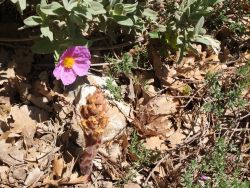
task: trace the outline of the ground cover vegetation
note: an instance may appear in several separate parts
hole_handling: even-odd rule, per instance
[[[0,0],[0,187],[131,187],[135,188],[144,187],[215,187],[222,188],[226,187],[245,188],[250,187],[250,101],[250,0],[150,0],[146,1],[135,0]]]

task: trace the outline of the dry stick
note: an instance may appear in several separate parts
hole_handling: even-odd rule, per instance
[[[185,109],[187,107],[189,103],[193,100],[196,94],[205,87],[207,86],[205,85],[203,86],[197,90],[194,94],[189,100],[184,107]]]
[[[29,36],[31,37],[23,38],[5,38],[7,37],[0,38],[0,42],[22,42],[31,41],[35,39],[39,38],[39,36]]]
[[[167,97],[174,98],[191,98],[191,100],[194,99],[201,100],[202,98],[201,97],[187,96],[169,96]],[[189,102],[190,102],[190,101],[189,100]]]
[[[153,174],[157,167],[160,166],[161,163],[165,160],[166,160],[166,158],[170,155],[166,154],[162,159],[158,161],[156,165],[151,171],[145,181],[145,183],[146,185],[149,179]]]
[[[90,65],[91,67],[102,66],[116,64],[114,63],[95,63]]]
[[[242,120],[249,116],[250,116],[250,113],[249,113],[244,116],[239,118],[239,120]]]
[[[154,180],[157,187],[157,188],[161,188],[160,187],[156,179],[154,174],[152,174],[152,179]]]
[[[165,160],[166,160],[166,158],[170,155],[166,154],[162,159],[158,161],[156,165],[151,171],[145,181],[145,183],[146,185],[149,179],[153,174],[157,167],[159,167],[161,163]],[[197,137],[202,133],[198,132],[200,133],[197,133],[193,136],[184,142],[185,143],[181,145],[183,145],[193,141],[196,137]],[[168,152],[173,150],[176,148],[173,148],[167,151]]]
[[[234,128],[230,130],[233,130],[231,131],[240,132],[245,132],[250,131],[250,128]],[[221,128],[224,130],[228,130],[228,128]]]
[[[131,42],[133,41],[129,41],[121,44],[111,46],[103,47],[95,47],[89,49],[92,51],[97,51],[110,50],[117,49],[132,45],[136,44],[136,43],[144,41],[144,39],[140,39],[140,37],[138,40]]]

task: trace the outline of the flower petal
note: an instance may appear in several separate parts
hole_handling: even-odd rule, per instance
[[[72,68],[75,73],[79,76],[82,76],[87,75],[88,71],[90,67],[90,62],[89,60],[85,60],[84,63],[75,63]]]
[[[58,64],[55,68],[53,72],[53,74],[58,81],[61,77],[60,78],[61,74],[62,70],[63,70],[63,66],[60,64]]]
[[[60,63],[62,63],[65,58],[68,57],[72,57],[74,53],[75,47],[70,47],[64,51],[59,60]]]
[[[91,57],[91,56],[90,52],[88,48],[84,46],[74,46],[76,47],[72,47],[74,48],[73,51],[72,57],[75,58],[82,57],[80,58],[86,59],[90,59]]]
[[[69,85],[73,83],[76,79],[76,75],[77,76],[72,69],[69,69],[63,68],[61,72],[60,78],[61,78],[63,84],[65,85]]]

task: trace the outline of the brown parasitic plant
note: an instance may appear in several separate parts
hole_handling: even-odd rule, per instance
[[[82,175],[88,176],[91,174],[93,166],[93,161],[97,153],[99,147],[101,143],[102,137],[104,130],[108,123],[108,118],[106,115],[106,113],[108,109],[108,103],[104,96],[102,92],[98,88],[92,95],[88,95],[86,99],[86,105],[81,106],[80,108],[80,112],[83,119],[81,121],[81,125],[83,129],[85,137],[86,145],[86,147],[82,155],[80,156],[79,161],[80,170]]]

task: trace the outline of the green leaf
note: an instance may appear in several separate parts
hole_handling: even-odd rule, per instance
[[[200,34],[201,31],[205,21],[204,22],[204,17],[202,16],[197,23],[194,29],[194,35],[196,35]]]
[[[220,43],[219,41],[212,38],[210,37],[212,36],[206,35],[196,35],[192,41],[195,42],[201,43],[212,47],[216,54],[218,54],[220,49]]]
[[[114,15],[112,16],[117,23],[124,26],[133,26],[134,24],[132,19],[126,16],[116,15]]]
[[[63,5],[66,10],[70,12],[73,8],[77,7],[78,3],[78,1],[76,0],[70,0],[68,3],[68,0],[61,0],[63,1]]]
[[[114,15],[123,15],[124,11],[124,7],[122,3],[117,3],[114,7],[114,12],[113,10]]]
[[[27,5],[26,0],[11,0],[12,3],[16,4],[18,9],[21,14],[23,14],[23,11],[26,9]]]
[[[102,4],[95,1],[89,3],[90,5],[90,7],[86,9],[92,14],[93,15],[105,14],[106,12],[106,10],[105,10],[103,5]]]
[[[76,25],[81,25],[85,23],[83,19],[81,18],[79,14],[73,14],[76,12],[72,13],[69,15],[69,17],[72,22],[78,24]]]
[[[34,53],[42,54],[46,54],[53,53],[55,49],[55,44],[51,42],[48,38],[41,38],[36,41],[35,42],[35,43],[31,48]]]
[[[26,0],[18,0],[18,5],[22,13],[23,11],[24,10],[25,10],[27,5],[26,2]]]
[[[157,19],[157,12],[156,12],[149,8],[144,9],[144,12],[141,14],[144,16],[147,18],[148,18],[153,21],[156,21]]]
[[[47,15],[51,15],[58,16],[63,15],[65,12],[65,10],[61,4],[57,2],[52,2],[51,4],[43,5],[40,6],[40,8],[41,12],[42,12]]]
[[[40,29],[43,36],[47,37],[51,40],[49,41],[53,41],[53,33],[50,29],[48,25],[42,25]]]
[[[27,18],[23,21],[25,25],[30,27],[40,25],[42,22],[42,20],[40,16],[31,16]]]
[[[71,39],[73,45],[81,45],[89,47],[92,45],[92,42],[82,37],[81,38],[73,39]]]
[[[155,38],[159,38],[159,33],[157,32],[150,32],[149,34],[150,38],[154,39]]]
[[[46,16],[41,10],[41,5],[39,4],[37,4],[36,8],[36,12],[38,16],[39,16],[43,19],[47,18],[46,17]]]
[[[131,13],[135,11],[138,4],[138,2],[137,2],[133,4],[123,4],[124,8],[124,11],[127,13],[125,14]]]
[[[81,7],[79,6],[72,9],[72,10],[76,15],[85,17],[86,18],[90,20],[92,20],[92,14],[90,12],[89,13],[85,7]]]

